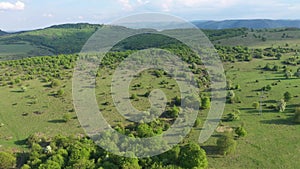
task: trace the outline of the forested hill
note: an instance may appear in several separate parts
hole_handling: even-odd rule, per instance
[[[18,59],[26,57],[65,54],[72,54],[80,52],[83,46],[86,42],[97,30],[104,25],[97,24],[79,23],[77,24],[70,24],[56,25],[43,29],[11,33],[0,31],[0,59]],[[269,29],[259,30],[261,29],[253,30],[246,28],[232,28],[228,29],[202,29],[203,31],[214,44],[237,44],[234,42],[240,42],[241,40],[247,42],[255,40],[255,43],[262,41],[266,43],[267,38],[275,41],[286,40],[292,40],[298,37],[299,29]],[[123,41],[114,48],[117,50],[137,50],[152,47],[162,47],[179,42],[161,36],[155,35],[156,30],[151,30],[152,34],[136,36]],[[296,21],[281,21],[283,22],[268,20],[250,20],[248,21],[222,21],[217,28],[234,27],[255,27],[276,27],[276,22],[278,27],[279,23],[285,23],[286,26],[295,27],[300,26],[300,20],[298,25]],[[209,28],[219,25],[217,22],[199,22],[197,26]],[[258,24],[263,21],[266,24]],[[134,31],[129,29],[128,29],[130,31]]]
[[[200,28],[205,29],[220,29],[239,28],[247,28],[251,29],[251,28],[255,29],[272,28],[292,28],[290,27],[296,28],[300,28],[300,20],[279,20],[259,19],[254,19],[252,20],[234,20],[214,21],[194,21],[193,23]]]
[[[1,30],[0,31],[0,36],[7,34],[7,33]]]
[[[85,43],[94,32],[103,25],[90,24],[84,23],[79,24],[69,24],[57,25],[53,26],[43,29],[29,31],[19,32],[12,33],[5,36],[0,36],[0,58],[9,56],[11,58],[19,58],[33,56],[37,56],[63,54],[70,54],[79,52]]]

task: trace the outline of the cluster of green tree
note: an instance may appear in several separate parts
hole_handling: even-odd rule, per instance
[[[170,150],[162,154],[156,156],[144,158],[136,158],[133,154],[131,158],[119,156],[106,151],[97,145],[91,140],[87,138],[81,138],[58,136],[51,138],[41,138],[37,135],[33,135],[27,140],[30,147],[30,152],[22,156],[27,158],[25,165],[23,163],[22,169],[38,168],[39,169],[58,169],[62,168],[83,169],[81,168],[90,169],[98,169],[103,168],[107,169],[122,168],[127,169],[150,168],[156,169],[161,168],[187,168],[185,169],[194,168],[206,168],[208,164],[205,151],[196,143],[190,143],[180,146],[177,145]],[[15,162],[15,157],[5,159],[5,166],[13,166]],[[0,153],[0,160],[2,155]]]
[[[300,64],[300,60],[299,56],[294,56],[290,57],[281,63],[288,65],[296,66]]]
[[[8,33],[1,30],[0,31],[0,36],[6,35]]]
[[[217,41],[215,40],[225,39],[233,37],[241,36],[244,35],[242,36],[247,36],[247,33],[248,29],[246,28],[238,28],[234,29],[228,29],[214,30],[204,29],[203,31],[208,37],[211,41]]]
[[[56,56],[52,56],[38,57],[28,58],[20,60],[16,60],[4,61],[0,62],[0,69],[3,71],[0,71],[0,83],[2,86],[9,85],[20,84],[24,81],[34,79],[40,79],[46,82],[50,82],[54,79],[70,79],[72,76],[72,70],[74,66],[77,55],[60,55]]]
[[[54,54],[72,54],[80,52],[83,46],[90,37],[103,25],[80,24],[67,24],[65,25],[61,25],[55,26],[48,28],[39,30],[24,32],[20,32],[12,34],[9,36],[1,36],[4,37],[0,39],[0,42],[7,44],[13,44],[21,42],[27,42],[36,46],[47,49],[50,52]]]
[[[249,49],[248,47],[236,46],[233,47],[229,46],[216,46],[216,48],[219,54],[223,61],[232,61],[230,62],[239,61],[249,61],[253,58],[260,58],[269,57],[276,58],[279,60],[281,59],[282,55],[282,54],[294,52],[297,52],[297,50],[290,48],[281,48],[283,47],[274,48],[254,49]]]

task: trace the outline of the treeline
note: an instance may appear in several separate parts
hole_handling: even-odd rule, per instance
[[[260,58],[258,59],[265,58],[273,58],[279,60],[280,60],[283,55],[283,54],[290,53],[298,53],[297,49],[282,47],[273,48],[273,47],[261,49],[257,48],[258,49],[251,49],[247,47],[239,46],[233,46],[235,47],[227,46],[215,46],[216,50],[217,50],[220,57],[223,61],[228,61],[232,62],[239,61],[250,61],[254,58]]]
[[[72,78],[72,74],[76,58],[79,56],[75,55],[59,55],[57,56],[49,56],[29,58],[18,60],[4,61],[0,62],[0,77],[0,86],[12,85],[16,84],[20,84],[24,81],[35,79],[40,79],[45,82],[50,82],[55,79],[63,80],[64,79],[68,79]]]
[[[113,169],[117,168],[128,169],[151,168],[155,169],[164,168],[178,168],[176,169],[185,168],[189,169],[192,168],[206,168],[208,164],[205,151],[196,143],[190,143],[180,146],[177,145],[170,150],[157,156],[142,158],[136,158],[133,154],[131,158],[119,156],[106,151],[100,147],[96,145],[93,141],[88,138],[84,137],[79,138],[73,137],[57,136],[53,138],[49,138],[36,134],[30,136],[27,141],[28,145],[30,148],[30,152],[21,155],[25,162],[21,168],[26,169],[34,168],[39,169],[59,169],[63,168],[70,169]],[[11,160],[6,163],[8,167],[13,167],[11,162],[16,161],[11,156]],[[4,165],[2,162],[2,168]]]

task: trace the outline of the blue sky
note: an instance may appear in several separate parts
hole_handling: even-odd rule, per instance
[[[300,0],[235,0],[0,0],[0,29],[8,31],[24,30],[40,28],[46,27],[55,24],[80,22],[99,23],[109,23],[121,17],[144,12],[157,12],[174,15],[190,21],[191,20],[213,20],[236,19],[300,19],[299,13],[300,9]]]

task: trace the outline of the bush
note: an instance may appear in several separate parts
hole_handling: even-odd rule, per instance
[[[284,95],[284,101],[287,102],[291,100],[292,98],[292,94],[289,92],[285,92]]]
[[[235,151],[237,143],[236,142],[231,135],[227,134],[226,135],[222,135],[217,141],[217,146],[220,154],[225,155],[231,154]]]
[[[66,122],[70,121],[72,117],[70,113],[67,113],[63,115],[63,121]]]
[[[57,91],[57,96],[61,96],[65,93],[64,89],[61,89]]]
[[[209,97],[205,97],[201,99],[201,107],[202,109],[206,109],[210,108],[211,104],[210,99]]]
[[[295,123],[300,123],[300,107],[299,107],[295,109],[294,120]]]
[[[194,127],[199,127],[201,123],[201,119],[198,117],[195,122],[194,125]]]
[[[245,127],[238,127],[235,129],[235,133],[239,136],[237,137],[245,137],[247,135],[247,131],[243,128]]]
[[[132,94],[130,98],[130,99],[137,100],[138,100],[138,98],[137,94]]]
[[[240,118],[238,114],[239,113],[233,112],[232,113],[228,113],[226,117],[225,116],[225,121],[233,121],[241,119]]]
[[[53,80],[51,83],[51,87],[53,88],[61,85],[60,81],[58,80]]]
[[[5,152],[0,152],[0,169],[7,169],[12,168],[14,167],[16,163],[16,159],[15,156],[9,153]]]
[[[260,105],[258,102],[255,102],[251,105],[256,109],[258,109]]]

